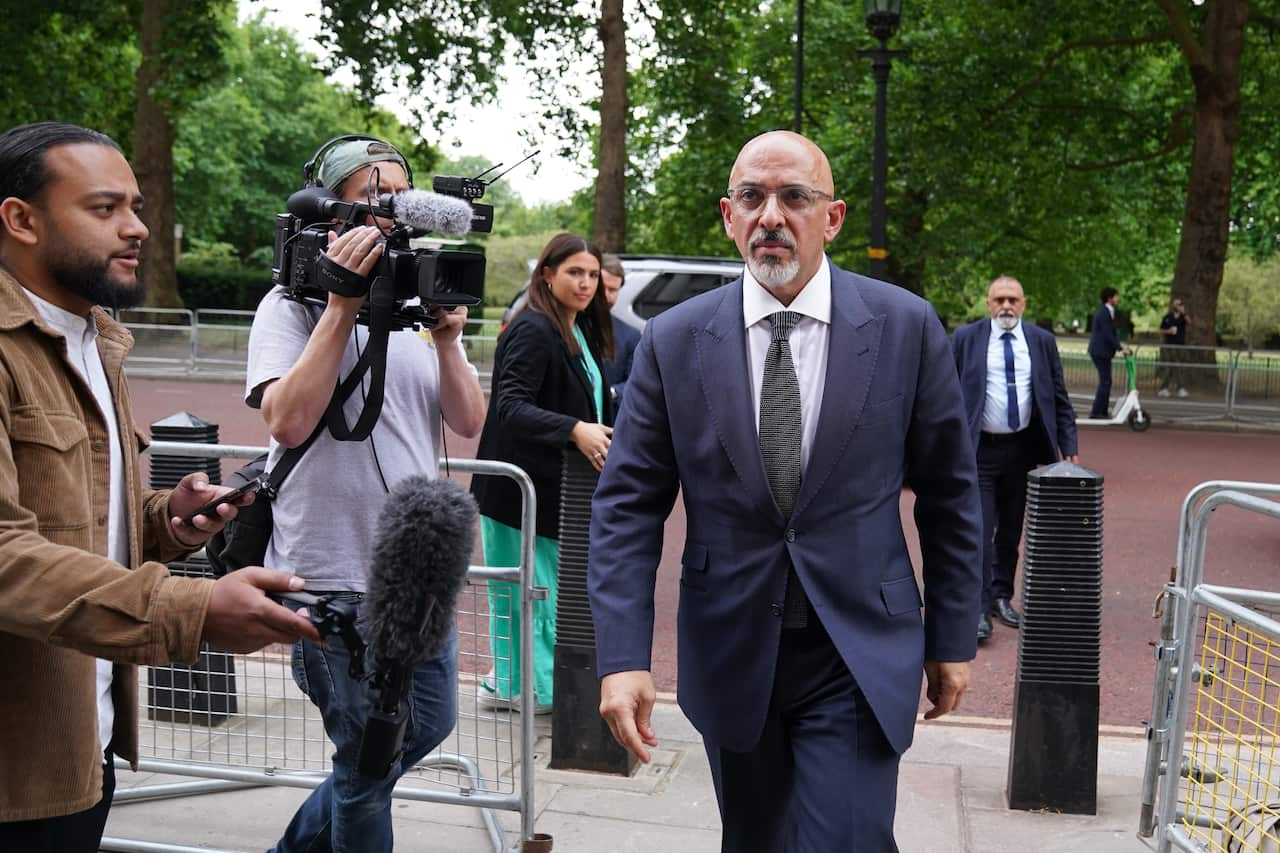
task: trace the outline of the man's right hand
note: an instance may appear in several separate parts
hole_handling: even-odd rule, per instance
[[[645,746],[656,747],[658,742],[651,726],[651,715],[656,696],[653,680],[650,672],[641,670],[613,673],[604,677],[601,682],[601,699],[600,712],[618,743],[644,763],[650,762],[650,755]]]
[[[301,638],[317,641],[321,639],[315,627],[308,619],[269,599],[265,592],[284,592],[301,590],[303,583],[300,578],[262,567],[247,567],[221,577],[215,582],[206,615],[202,639],[218,649],[236,653],[250,653],[273,643],[291,644]]]
[[[370,275],[382,254],[385,245],[381,240],[382,232],[375,226],[360,226],[351,229],[339,236],[335,231],[330,231],[328,236],[329,244],[326,254],[329,259],[348,270],[366,278]],[[331,291],[328,295],[328,305],[344,309],[353,317],[366,300],[366,296],[346,297]]]

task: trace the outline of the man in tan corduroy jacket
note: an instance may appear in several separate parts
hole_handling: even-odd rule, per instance
[[[227,489],[210,485],[203,474],[189,475],[172,492],[143,489],[137,457],[146,442],[133,423],[123,364],[133,338],[99,306],[140,304],[141,294],[135,271],[147,230],[140,220],[141,194],[129,165],[109,137],[71,124],[43,123],[12,128],[0,138],[0,850],[70,853],[97,851],[115,783],[111,755],[137,762],[137,664],[194,660],[202,639],[227,651],[248,652],[269,644],[319,638],[310,622],[267,598],[264,590],[285,591],[301,585],[284,573],[252,567],[214,581],[169,576],[164,563],[196,550],[236,512],[233,506],[181,520]]]

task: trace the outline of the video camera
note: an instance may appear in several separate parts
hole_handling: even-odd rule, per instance
[[[378,196],[377,203],[345,202],[323,187],[310,185],[290,196],[287,213],[277,214],[271,282],[285,288],[286,299],[325,307],[329,291],[348,296],[366,295],[377,278],[389,280],[393,296],[392,329],[433,326],[432,309],[479,305],[483,299],[485,256],[477,252],[411,248],[411,239],[433,232],[454,235],[492,231],[493,207],[476,202],[483,194],[487,182],[479,179],[443,176],[433,179],[434,193],[412,190]],[[395,223],[383,231],[385,246],[377,264],[367,279],[348,272],[326,257],[329,230],[342,232],[364,223],[369,215]],[[366,303],[356,321],[369,324],[369,308]]]

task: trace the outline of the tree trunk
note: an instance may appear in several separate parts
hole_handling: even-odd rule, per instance
[[[1216,0],[1210,5],[1204,26],[1204,63],[1188,62],[1195,94],[1194,133],[1186,201],[1172,291],[1184,299],[1191,322],[1188,329],[1187,344],[1214,347],[1217,305],[1229,243],[1231,187],[1241,99],[1240,67],[1248,0]],[[1207,354],[1187,353],[1188,361],[1211,362]],[[1192,371],[1204,375],[1209,371]]]
[[[603,49],[598,172],[595,189],[593,241],[606,252],[620,252],[625,249],[626,235],[625,193],[627,90],[625,23],[623,12],[623,0],[603,0],[599,28]]]
[[[161,73],[161,49],[165,20],[172,11],[171,0],[144,0],[140,30],[141,61],[137,75],[137,100],[134,125],[132,165],[145,201],[142,217],[151,234],[144,244],[139,273],[147,294],[146,304],[155,307],[182,307],[183,303],[177,289],[174,230],[175,220],[173,144],[175,133],[166,105],[154,99],[152,90]]]

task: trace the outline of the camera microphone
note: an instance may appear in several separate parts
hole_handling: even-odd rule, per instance
[[[380,196],[377,205],[344,201],[324,187],[308,187],[291,194],[287,204],[289,213],[306,223],[315,223],[330,219],[353,220],[362,214],[393,219],[398,223],[425,232],[435,232],[456,236],[465,234],[471,229],[473,213],[471,205],[464,200],[419,190],[409,190]]]
[[[366,642],[366,669],[371,672],[372,707],[361,742],[357,764],[361,773],[378,778],[384,777],[401,751],[408,714],[407,698],[415,666],[440,654],[448,642],[454,621],[457,596],[464,582],[474,544],[477,510],[469,493],[452,481],[417,475],[401,481],[391,491],[379,518],[369,580],[361,614]]]
[[[423,231],[429,231],[455,236],[465,235],[471,228],[473,214],[471,205],[462,199],[421,190],[410,189],[394,194],[383,194],[379,200],[381,206],[391,210],[395,221]]]

